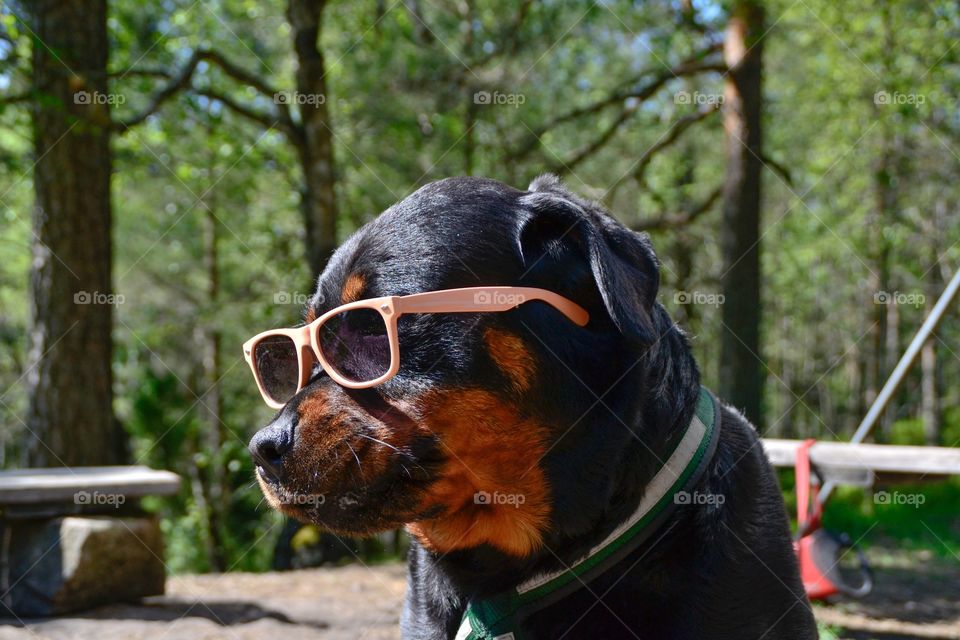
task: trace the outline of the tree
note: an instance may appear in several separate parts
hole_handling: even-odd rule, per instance
[[[725,58],[729,71],[725,82],[724,105],[724,128],[727,136],[726,175],[722,198],[723,215],[719,234],[724,259],[721,280],[723,295],[720,371],[720,394],[758,426],[762,427],[763,366],[760,341],[761,306],[760,275],[760,195],[763,152],[761,130],[762,96],[762,38],[764,34],[764,11],[760,3],[750,0],[737,0],[731,9],[724,48]]]
[[[26,424],[32,436],[27,459],[32,466],[118,464],[125,460],[125,437],[112,409],[112,312],[113,308],[110,179],[111,173],[110,126],[110,97],[107,86],[107,8],[105,0],[36,0],[28,4],[33,40],[32,90],[35,96],[32,113],[34,147],[37,161],[34,170],[35,207],[33,219],[29,361],[26,377],[29,397]]]
[[[296,84],[300,105],[301,121],[292,139],[301,162],[304,183],[301,195],[301,207],[305,228],[307,257],[315,278],[319,275],[337,245],[337,204],[335,190],[335,169],[333,149],[333,130],[327,104],[328,97],[324,56],[318,42],[322,29],[325,0],[288,0],[287,17],[292,29],[294,51],[297,59]]]
[[[180,71],[155,69],[150,72],[169,81],[156,92],[147,107],[138,113],[113,125],[121,133],[144,121],[180,92],[190,91],[217,101],[231,111],[268,129],[278,129],[284,133],[297,154],[301,170],[300,205],[305,233],[305,251],[314,282],[337,245],[338,209],[335,188],[334,131],[329,110],[324,56],[319,44],[326,2],[315,0],[289,0],[286,14],[292,33],[292,46],[297,63],[295,92],[283,91],[261,75],[247,70],[218,51],[204,48],[197,48]],[[197,86],[194,82],[198,66],[203,62],[213,65],[235,81],[256,91],[260,100],[266,99],[272,102],[272,108],[264,109],[240,100],[212,85]],[[299,117],[293,115],[290,106],[296,106]],[[138,69],[130,69],[127,73],[143,73]]]

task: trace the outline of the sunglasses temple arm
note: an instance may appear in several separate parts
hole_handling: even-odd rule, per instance
[[[570,320],[579,326],[585,326],[590,318],[588,312],[575,303],[557,294],[550,292],[522,288],[502,289],[503,290],[478,288],[456,291],[431,292],[427,294],[415,294],[397,299],[400,313],[458,313],[481,312],[503,312],[518,308],[521,304],[535,300],[545,302],[563,314]],[[516,300],[497,302],[498,295],[513,295],[520,297]]]

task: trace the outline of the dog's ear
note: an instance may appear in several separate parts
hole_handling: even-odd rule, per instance
[[[542,260],[569,272],[560,276],[567,281],[576,276],[577,267],[560,258],[572,244],[580,261],[587,267],[592,284],[613,324],[626,338],[649,345],[655,338],[652,317],[659,285],[659,264],[647,236],[628,229],[608,214],[599,203],[587,201],[569,192],[556,176],[545,175],[535,179],[520,200],[528,215],[521,221],[518,236],[519,248],[526,270],[531,273]]]

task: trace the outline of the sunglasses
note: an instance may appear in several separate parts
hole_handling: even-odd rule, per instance
[[[570,300],[548,290],[522,287],[495,286],[451,289],[400,296],[379,297],[352,302],[334,308],[303,327],[271,330],[256,335],[243,345],[244,355],[252,371],[262,396],[268,406],[278,410],[308,383],[317,363],[337,384],[354,389],[368,388],[384,383],[396,374],[401,363],[397,325],[399,317],[405,314],[442,313],[504,312],[530,301],[546,302],[579,326],[587,325],[589,315],[583,308]]]

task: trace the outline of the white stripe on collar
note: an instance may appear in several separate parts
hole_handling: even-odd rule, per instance
[[[601,542],[592,548],[587,554],[567,568],[531,578],[516,587],[516,591],[521,595],[545,584],[580,565],[617,540],[623,535],[667,496],[681,475],[691,462],[702,442],[708,428],[696,413],[685,434],[670,457],[649,483],[635,512],[615,529]]]

